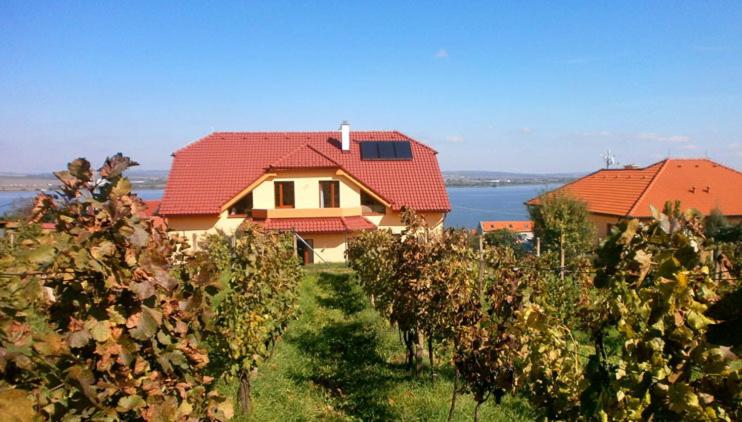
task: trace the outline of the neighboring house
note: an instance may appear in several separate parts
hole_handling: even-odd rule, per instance
[[[396,131],[350,131],[350,125],[343,123],[339,132],[219,132],[211,134],[175,152],[163,199],[159,207],[159,215],[167,219],[170,230],[184,235],[195,245],[204,234],[219,230],[232,235],[246,220],[269,229],[294,232],[299,235],[298,252],[305,262],[343,262],[347,237],[360,231],[387,228],[398,234],[402,230],[401,211],[403,207],[412,208],[422,215],[430,226],[441,227],[450,205],[436,156],[435,150]]]
[[[17,230],[21,227],[22,223],[17,220],[0,220],[0,237],[8,237],[12,245],[15,242]],[[40,223],[39,227],[40,226],[42,233],[49,233],[55,231],[56,227],[54,223]]]
[[[707,159],[667,159],[643,168],[630,166],[620,169],[603,169],[567,184],[553,191],[562,191],[585,202],[591,215],[591,220],[595,223],[599,237],[605,237],[613,225],[623,218],[636,218],[646,220],[652,217],[650,205],[661,211],[667,201],[680,201],[683,209],[693,208],[708,216],[712,210],[719,209],[730,221],[740,221],[742,217],[742,173]],[[540,206],[540,198],[536,197],[526,203],[530,206]]]
[[[480,233],[483,234],[499,230],[508,230],[514,232],[522,242],[533,240],[533,222],[528,220],[522,221],[480,221]]]

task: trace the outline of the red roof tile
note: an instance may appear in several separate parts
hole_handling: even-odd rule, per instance
[[[268,219],[261,223],[257,222],[267,229],[272,230],[291,230],[300,233],[340,233],[376,229],[375,225],[365,218],[361,216],[353,216],[349,217],[327,217],[305,218],[290,218]]]
[[[309,144],[305,144],[287,155],[280,158],[276,161],[270,164],[269,168],[274,169],[290,169],[313,168],[340,168],[339,164],[333,161],[323,154],[318,151]]]
[[[161,215],[218,214],[223,205],[271,168],[301,168],[336,167],[343,170],[390,203],[395,210],[405,206],[421,211],[450,211],[450,204],[434,150],[396,131],[380,132],[351,131],[350,151],[344,152],[340,149],[339,132],[216,132],[179,150],[175,154],[160,210]],[[360,144],[361,140],[394,141],[406,140],[411,142],[413,160],[387,161],[382,160],[366,161],[360,159]]]
[[[707,215],[716,207],[726,215],[735,216],[742,216],[742,173],[707,159],[667,159],[644,168],[606,169],[598,171],[563,186],[555,191],[564,191],[586,202],[590,212],[603,214],[644,218],[651,217],[650,205],[661,210],[666,201],[680,200],[684,209],[693,208]],[[541,202],[538,197],[527,202],[531,205],[537,205]]]
[[[159,210],[161,202],[160,200],[146,200],[142,202],[144,202],[145,208],[141,213],[143,217],[152,217],[158,215]]]
[[[488,232],[497,230],[506,229],[518,233],[529,232],[533,232],[533,222],[527,220],[525,221],[481,221],[480,226],[483,232]]]

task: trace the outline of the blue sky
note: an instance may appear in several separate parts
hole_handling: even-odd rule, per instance
[[[121,151],[134,157],[146,169],[168,169],[171,151],[214,130],[335,130],[344,118],[356,129],[397,129],[437,148],[443,170],[499,170],[533,172],[590,171],[600,166],[602,152],[611,147],[620,163],[647,164],[669,156],[705,156],[742,169],[742,2],[474,2],[259,2],[2,2],[0,8],[0,171],[37,172],[60,168],[73,157],[86,156],[98,162],[106,155]]]

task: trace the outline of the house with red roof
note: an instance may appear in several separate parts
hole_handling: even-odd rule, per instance
[[[343,262],[347,237],[361,231],[382,228],[398,233],[402,231],[401,210],[406,207],[417,210],[432,227],[441,227],[445,216],[451,208],[434,149],[397,131],[350,131],[350,125],[344,122],[339,131],[319,132],[219,132],[213,133],[175,152],[169,176],[158,214],[167,219],[170,230],[183,235],[196,245],[205,234],[219,230],[229,234],[248,222],[273,230],[290,231],[298,235],[298,253],[305,262]]]
[[[703,159],[666,159],[643,168],[631,166],[618,169],[602,169],[565,185],[555,190],[564,192],[585,202],[597,229],[599,237],[605,237],[612,226],[622,219],[635,218],[646,220],[652,217],[651,206],[661,211],[667,201],[679,201],[683,209],[692,208],[708,216],[714,208],[719,210],[731,221],[742,221],[742,173],[705,158]],[[540,196],[527,201],[528,206],[540,206]]]
[[[533,222],[529,220],[515,220],[511,221],[480,221],[480,233],[484,234],[501,230],[507,230],[514,233],[523,241],[530,241],[533,237]]]

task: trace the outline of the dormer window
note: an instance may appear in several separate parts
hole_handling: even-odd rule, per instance
[[[319,181],[320,193],[320,208],[340,208],[339,189],[339,181]]]
[[[361,198],[362,212],[364,215],[373,214],[385,214],[386,207],[365,191],[361,191]]]
[[[294,198],[294,182],[286,181],[281,182],[274,182],[275,206],[277,208],[294,208],[295,203]]]
[[[252,212],[253,206],[253,195],[251,191],[236,203],[229,209],[229,216],[243,216],[250,217]]]

